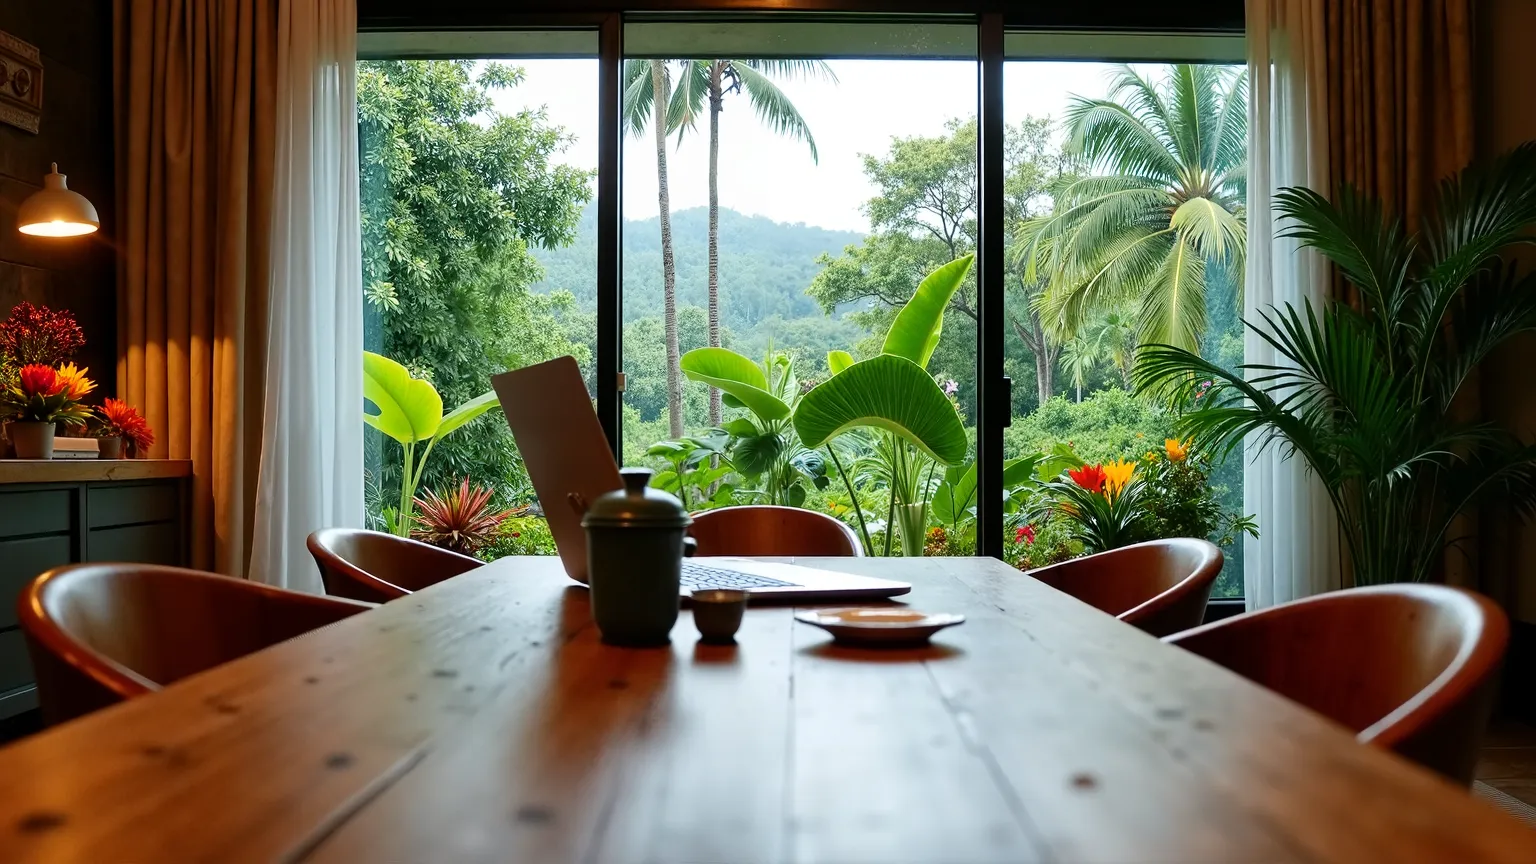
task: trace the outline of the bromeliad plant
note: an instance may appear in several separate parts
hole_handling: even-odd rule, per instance
[[[18,369],[15,379],[0,394],[0,413],[8,419],[21,422],[61,423],[73,427],[84,427],[91,416],[91,410],[80,401],[94,389],[95,385],[85,374],[87,370],[70,363],[58,369],[42,364],[27,364]]]
[[[1287,457],[1303,458],[1331,498],[1357,584],[1426,580],[1435,574],[1457,515],[1495,494],[1528,516],[1536,503],[1536,449],[1494,423],[1460,421],[1451,409],[1481,360],[1516,334],[1536,330],[1536,273],[1522,273],[1503,253],[1536,240],[1536,145],[1533,141],[1487,164],[1470,167],[1440,185],[1437,211],[1417,234],[1407,234],[1400,219],[1384,212],[1381,203],[1344,187],[1333,203],[1308,188],[1289,188],[1276,196],[1277,211],[1290,222],[1284,233],[1327,256],[1358,291],[1359,308],[1335,301],[1318,311],[1309,304],[1272,308],[1249,326],[1283,358],[1276,364],[1246,364],[1236,374],[1181,348],[1143,345],[1133,373],[1139,392],[1158,394],[1185,408],[1178,425],[1216,450],[1236,449],[1249,435],[1254,450],[1277,445]]]
[[[364,399],[380,410],[377,414],[363,413],[363,421],[400,444],[403,456],[398,508],[385,508],[382,515],[388,532],[406,537],[413,523],[412,508],[415,502],[415,492],[431,452],[440,440],[499,404],[494,391],[488,391],[444,415],[442,399],[430,382],[412,377],[404,366],[386,357],[364,351]]]
[[[1138,475],[1136,462],[1120,461],[1080,466],[1066,470],[1067,480],[1052,480],[1046,487],[1055,516],[1065,521],[1069,537],[1082,543],[1085,553],[1096,553],[1121,547],[1147,538],[1150,514],[1142,504],[1147,486]],[[1041,521],[1051,515],[1042,513]]]
[[[441,495],[431,490],[413,501],[418,512],[413,516],[416,527],[410,532],[413,538],[465,555],[474,555],[497,538],[502,522],[512,514],[511,510],[495,511],[491,506],[493,489],[471,484],[469,478],[465,476],[458,487]]]

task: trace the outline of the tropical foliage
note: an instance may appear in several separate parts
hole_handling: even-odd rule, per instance
[[[431,490],[414,500],[416,511],[412,518],[415,524],[410,533],[413,538],[465,555],[473,555],[495,540],[502,522],[511,514],[509,510],[496,511],[492,505],[493,489],[472,484],[466,476],[459,485],[441,494]]]
[[[568,294],[533,295],[527,289],[543,275],[532,249],[568,244],[584,204],[591,198],[591,172],[557,164],[570,139],[535,110],[503,115],[494,109],[494,94],[521,85],[523,70],[501,64],[463,61],[361,61],[357,65],[366,346],[369,350],[393,358],[431,386],[450,404],[467,403],[488,389],[488,371],[514,368],[568,354],[587,359],[586,341],[571,338],[572,297]],[[420,480],[427,488],[443,488],[469,475],[502,481],[521,475],[516,449],[504,424],[483,423],[464,430],[440,446]],[[387,440],[370,435],[368,445],[376,483],[386,489],[415,485],[397,472],[404,461]]]
[[[1508,339],[1536,328],[1536,273],[1524,272],[1506,255],[1516,246],[1531,244],[1536,223],[1536,142],[1442,182],[1435,213],[1414,233],[1378,202],[1346,187],[1331,202],[1316,191],[1294,187],[1276,196],[1286,235],[1326,255],[1354,287],[1359,306],[1336,302],[1317,310],[1308,304],[1271,309],[1249,325],[1280,357],[1274,364],[1247,364],[1232,372],[1177,346],[1143,346],[1134,372],[1138,388],[1186,408],[1177,425],[1218,451],[1237,449],[1246,438],[1304,460],[1330,495],[1357,584],[1425,580],[1436,573],[1457,516],[1479,502],[1497,497],[1526,514],[1536,505],[1536,448],[1493,423],[1461,421],[1453,408],[1480,362]]]
[[[443,439],[499,404],[493,391],[487,391],[444,415],[442,398],[430,382],[413,376],[398,362],[371,352],[364,352],[364,398],[378,413],[363,413],[363,421],[400,445],[403,461],[399,472],[400,486],[398,505],[380,512],[388,531],[401,536],[407,536],[413,523],[412,508],[416,501],[415,490],[421,485],[429,457]]]
[[[1027,273],[1048,275],[1049,286],[1038,303],[1050,329],[1065,338],[1076,334],[1095,314],[1133,304],[1137,310],[1139,341],[1196,349],[1207,325],[1206,274],[1208,264],[1231,265],[1240,273],[1246,240],[1246,73],[1221,66],[1182,63],[1171,67],[1160,81],[1129,66],[1120,67],[1105,99],[1075,97],[1067,113],[1068,155],[1082,162],[1086,172],[1060,185],[1051,214],[1024,222],[1016,249],[1028,259]]]

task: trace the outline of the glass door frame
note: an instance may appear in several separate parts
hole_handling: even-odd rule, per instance
[[[975,378],[977,384],[976,453],[978,482],[977,555],[1003,557],[1003,430],[1011,421],[1011,383],[1004,375],[1004,129],[1004,38],[1007,31],[1042,31],[1226,35],[1243,32],[1244,0],[1195,0],[1167,9],[1139,0],[1113,0],[1092,4],[1006,4],[992,0],[778,0],[770,6],[761,0],[568,0],[555,11],[512,11],[496,0],[439,0],[427,7],[414,0],[358,0],[359,31],[533,30],[574,29],[597,31],[599,41],[597,224],[597,281],[595,373],[597,415],[617,459],[622,454],[622,217],[621,194],[623,129],[620,124],[625,21],[652,18],[657,13],[714,16],[748,13],[760,19],[782,14],[826,16],[830,20],[877,21],[899,16],[942,17],[945,23],[974,23],[977,37],[978,316]]]

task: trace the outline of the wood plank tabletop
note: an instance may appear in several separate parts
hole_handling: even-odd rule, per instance
[[[879,651],[835,647],[822,631],[793,622],[791,607],[752,608],[734,649],[699,645],[686,610],[667,649],[604,647],[590,622],[586,592],[565,579],[556,559],[505,559],[398,601],[0,750],[0,861],[254,861],[935,862],[1533,861],[1536,833],[1436,776],[1353,739],[1345,730],[1198,658],[1161,643],[990,559],[827,559],[822,566],[913,581],[912,607],[968,615],[926,648]]]

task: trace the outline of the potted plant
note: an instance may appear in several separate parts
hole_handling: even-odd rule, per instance
[[[55,426],[61,423],[71,426],[84,426],[91,412],[79,401],[96,386],[84,374],[87,370],[77,368],[71,363],[57,369],[41,364],[29,364],[18,370],[15,382],[0,393],[0,407],[11,420],[10,432],[18,458],[52,459]]]
[[[108,397],[96,411],[96,418],[99,425],[96,435],[100,443],[100,459],[137,458],[147,454],[154,441],[153,432],[137,409],[123,401]]]
[[[1247,325],[1285,359],[1281,364],[1247,364],[1234,373],[1187,350],[1164,345],[1142,346],[1134,373],[1138,389],[1188,408],[1180,417],[1181,432],[1197,437],[1218,453],[1252,442],[1250,452],[1271,445],[1305,461],[1330,496],[1356,585],[1425,580],[1435,577],[1458,515],[1492,499],[1526,515],[1536,508],[1536,448],[1499,424],[1463,421],[1453,408],[1482,359],[1515,336],[1536,330],[1536,272],[1522,272],[1512,251],[1536,242],[1536,142],[1530,142],[1485,165],[1474,165],[1441,184],[1437,210],[1415,234],[1375,201],[1345,186],[1333,203],[1314,191],[1297,186],[1276,195],[1276,211],[1290,222],[1285,235],[1324,254],[1359,292],[1359,309],[1337,301],[1317,310],[1309,303],[1272,308]]]

